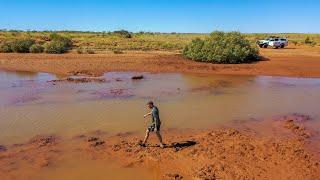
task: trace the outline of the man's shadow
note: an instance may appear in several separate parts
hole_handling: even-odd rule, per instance
[[[196,141],[188,140],[186,141],[174,142],[169,144],[165,144],[164,148],[173,148],[175,151],[179,151],[192,146],[196,145],[197,143]],[[159,145],[155,145],[157,146],[153,146],[155,147],[159,147]],[[150,147],[152,147],[151,145]]]
[[[179,151],[185,148],[186,148],[196,145],[197,143],[196,141],[186,140],[188,141],[174,142],[170,144],[165,146],[165,147],[170,148],[174,148],[175,151]]]

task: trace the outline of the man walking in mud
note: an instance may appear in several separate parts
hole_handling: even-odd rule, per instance
[[[145,147],[147,145],[145,145],[148,139],[150,132],[155,132],[157,136],[160,143],[160,147],[163,148],[164,148],[164,143],[163,145],[162,138],[160,132],[161,120],[160,122],[159,111],[158,109],[151,100],[147,104],[148,108],[152,111],[144,115],[144,119],[145,118],[151,115],[151,123],[148,127],[146,131],[146,134],[144,139],[143,142],[140,143],[140,145]]]

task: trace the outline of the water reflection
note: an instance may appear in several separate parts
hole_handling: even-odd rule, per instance
[[[26,80],[51,80],[57,78],[57,76],[52,74],[46,73],[37,72],[21,71],[8,71],[0,70],[0,82],[12,82]]]

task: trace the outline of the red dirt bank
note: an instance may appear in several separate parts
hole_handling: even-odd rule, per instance
[[[320,77],[320,47],[313,47],[296,46],[284,49],[261,49],[261,55],[268,60],[250,64],[239,64],[229,65],[201,63],[188,60],[178,54],[166,52],[127,52],[124,54],[79,54],[71,53],[58,55],[46,54],[16,54],[14,53],[0,54],[0,69],[27,71],[32,71],[36,72],[40,71],[61,74],[77,74],[80,72],[93,75],[99,75],[107,71],[136,71],[159,72],[177,72],[198,73],[221,74],[252,75],[268,75],[285,76],[308,77]]]

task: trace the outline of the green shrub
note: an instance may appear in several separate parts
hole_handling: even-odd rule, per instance
[[[11,46],[12,43],[10,42],[4,42],[0,44],[0,53],[9,53],[13,52]]]
[[[91,48],[86,48],[86,53],[91,54],[95,54],[95,51]]]
[[[63,36],[60,35],[56,33],[52,33],[54,34],[50,34],[50,36],[49,36],[51,41],[58,41],[62,43],[63,43],[66,48],[72,48],[73,44],[72,40],[70,38]]]
[[[45,51],[46,53],[55,54],[59,54],[64,53],[68,51],[68,49],[63,42],[59,41],[52,41],[45,44]]]
[[[183,51],[183,55],[191,59],[196,60],[204,60],[205,58],[202,52],[204,45],[205,41],[198,38],[192,40],[192,42],[185,47]]]
[[[80,54],[86,54],[84,53],[89,54],[95,54],[95,52],[92,48],[86,47],[87,48],[79,47],[77,49],[77,53]]]
[[[11,48],[13,52],[22,53],[29,53],[29,50],[31,46],[35,44],[35,40],[31,39],[16,39],[18,40],[14,40],[11,44]]]
[[[113,52],[115,54],[123,54],[124,52],[122,50],[118,49],[114,49]]]
[[[293,40],[290,42],[296,46],[298,43],[297,41]]]
[[[306,44],[312,46],[312,47],[317,45],[318,44],[314,41],[308,36],[307,36],[304,42]]]
[[[83,48],[82,47],[78,47],[77,50],[78,55],[79,54],[83,54]]]
[[[29,50],[31,54],[32,53],[42,53],[44,51],[44,47],[38,44],[35,44],[31,46]]]
[[[51,41],[45,44],[45,51],[46,53],[59,54],[67,52],[68,50],[72,48],[73,44],[71,39],[67,37],[65,37],[55,33],[51,34],[50,35],[50,39]]]
[[[310,46],[314,47],[315,46],[318,44],[314,41],[313,40],[310,44]]]
[[[113,33],[120,36],[124,38],[132,38],[132,34],[128,31],[124,30],[120,30],[118,31],[114,31]]]
[[[245,37],[245,36],[238,32],[230,32],[226,33],[218,31],[211,33],[209,37],[203,40],[199,38],[192,40],[193,41],[184,47],[183,54],[184,56],[193,60],[197,61],[215,63],[233,64],[240,63],[246,63],[258,60],[259,58],[259,52],[257,48],[254,44],[250,43]]]
[[[65,41],[72,42],[70,38],[56,33],[51,33],[49,36],[50,41]]]
[[[312,41],[309,36],[307,36],[304,41],[306,45],[307,44],[311,44],[312,42]]]
[[[52,41],[60,38],[61,36],[59,34],[55,33],[51,33],[49,36],[49,40]]]

